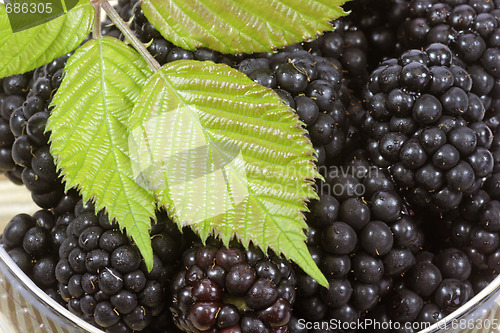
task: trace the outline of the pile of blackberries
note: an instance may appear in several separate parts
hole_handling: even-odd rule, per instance
[[[386,60],[371,75],[364,95],[367,111],[364,128],[369,137],[368,146],[374,163],[382,167],[388,167],[397,183],[408,191],[408,197],[416,206],[444,211],[456,209],[462,200],[463,193],[473,193],[481,187],[485,178],[493,172],[494,160],[489,150],[493,137],[492,132],[483,121],[485,110],[480,98],[471,92],[472,80],[468,72],[463,68],[453,63],[455,58],[448,46],[438,43],[430,44],[425,50],[410,50],[402,54],[400,58]]]
[[[115,224],[110,222],[104,213],[95,214],[95,209],[92,204],[84,204],[80,200],[71,210],[59,215],[47,210],[38,211],[32,216],[20,213],[10,221],[2,235],[2,243],[15,263],[43,290],[70,311],[89,323],[108,332],[130,332],[134,331],[165,332],[169,324],[173,325],[167,304],[170,297],[168,286],[188,237],[182,237],[176,226],[163,214],[158,214],[158,223],[154,224],[151,233],[154,255],[153,269],[149,271],[132,241]]]
[[[117,10],[161,65],[180,59],[219,62],[235,68],[259,84],[274,90],[302,121],[316,150],[317,166],[324,179],[315,184],[320,199],[309,204],[307,244],[312,257],[329,282],[329,289],[322,287],[298,267],[275,254],[233,241],[228,249],[212,237],[205,244],[189,231],[179,232],[163,213],[158,213],[159,222],[150,229],[156,264],[148,272],[134,244],[102,211],[96,214],[91,203],[83,204],[75,190],[65,193],[49,152],[45,124],[50,114],[49,103],[62,79],[67,55],[30,73],[0,80],[0,171],[15,183],[26,185],[41,210],[32,216],[21,214],[13,218],[3,233],[2,244],[19,267],[52,297],[85,320],[109,332],[307,332],[303,321],[326,323],[333,321],[349,323],[372,318],[382,323],[401,322],[435,323],[467,302],[497,276],[500,268],[500,135],[496,135],[500,122],[500,2],[489,0],[353,0],[344,6],[351,14],[332,23],[337,29],[320,37],[270,53],[227,55],[203,48],[191,52],[175,46],[163,38],[144,15],[138,0],[120,0]],[[114,26],[105,26],[105,34],[124,39]]]
[[[274,331],[285,332],[292,317],[292,307],[295,301],[296,277],[292,266],[289,262],[274,255],[269,258],[258,249],[253,247],[246,251],[238,247],[226,248],[217,243],[209,246],[195,246],[185,252],[182,257],[184,269],[176,275],[170,286],[173,297],[171,309],[176,325],[185,332],[192,332],[218,330],[225,332],[269,332]]]

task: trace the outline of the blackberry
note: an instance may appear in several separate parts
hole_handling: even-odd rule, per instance
[[[404,47],[424,47],[429,44],[439,42],[450,46],[460,55],[463,60],[475,61],[480,59],[487,46],[489,36],[494,34],[498,24],[497,18],[493,12],[496,8],[495,2],[477,1],[455,3],[434,1],[408,0],[409,17],[400,27],[398,33],[398,39],[402,42]]]
[[[336,68],[342,71],[349,87],[355,93],[361,90],[363,83],[367,81],[368,77],[368,51],[369,45],[364,32],[348,17],[336,20],[333,23],[335,27],[334,31],[327,32],[312,43],[303,43],[304,49],[316,56],[320,56],[330,59]]]
[[[367,151],[357,149],[340,164],[331,165],[325,173],[325,183],[319,182],[316,187],[321,199],[312,203],[306,220],[310,228],[308,232],[308,245],[311,253],[330,283],[330,290],[323,289],[312,279],[299,270],[297,274],[297,303],[294,311],[297,317],[312,321],[328,320],[333,316],[342,321],[356,321],[365,313],[373,310],[382,302],[390,299],[393,289],[393,279],[400,280],[415,264],[415,256],[423,246],[422,232],[409,207],[397,193],[397,189],[390,176],[371,162]]]
[[[472,193],[478,190],[484,180],[493,170],[493,156],[488,149],[489,143],[483,139],[478,145],[478,139],[483,131],[490,132],[482,121],[484,114],[484,109],[475,94],[470,92],[470,83],[466,82],[468,75],[466,71],[452,63],[453,58],[450,50],[444,44],[431,44],[425,51],[415,50],[406,51],[399,59],[388,60],[372,73],[366,90],[367,110],[364,129],[370,137],[370,152],[374,163],[382,167],[388,167],[399,186],[407,191],[407,196],[413,204],[439,211],[447,211],[458,207],[465,193]],[[387,123],[400,122],[402,118],[413,126],[379,126]]]
[[[36,204],[43,208],[50,209],[56,207],[64,195],[63,187],[57,184],[61,183],[56,171],[53,158],[49,152],[48,143],[48,134],[45,134],[45,127],[49,114],[48,107],[54,92],[51,82],[52,76],[58,71],[63,68],[69,56],[69,54],[53,61],[37,70],[38,76],[33,78],[31,89],[27,95],[25,101],[17,112],[12,113],[10,120],[11,128],[16,139],[12,147],[12,156],[14,160],[22,169],[21,178],[26,187],[32,192],[32,198]]]
[[[319,166],[325,165],[326,161],[334,159],[345,154],[356,142],[347,135],[350,125],[346,115],[346,110],[350,99],[347,90],[347,85],[344,79],[341,66],[332,59],[327,59],[314,54],[313,49],[308,50],[309,45],[294,45],[292,50],[286,48],[274,54],[268,55],[257,55],[249,57],[237,63],[236,68],[261,85],[274,89],[287,105],[295,109],[299,117],[305,124],[312,142],[318,153],[317,157]]]
[[[54,272],[62,295],[67,288],[70,296],[65,300],[69,310],[79,315],[84,314],[93,318],[92,324],[113,333],[115,325],[126,327],[130,330],[142,331],[164,311],[166,299],[166,284],[170,276],[168,266],[175,266],[178,257],[174,254],[182,248],[184,238],[172,227],[167,225],[169,220],[159,214],[159,223],[153,229],[152,237],[159,240],[166,236],[167,242],[157,241],[156,249],[163,252],[174,251],[173,256],[164,262],[155,253],[154,267],[151,272],[146,269],[137,249],[127,237],[120,232],[116,225],[110,224],[104,214],[94,215],[92,205],[83,205],[80,201],[74,208],[73,218],[67,221],[66,238],[62,243],[59,254],[68,241],[73,243],[64,253],[69,253],[67,258],[61,256]]]
[[[406,48],[416,48],[425,47],[432,43],[442,43],[449,46],[455,55],[464,63],[472,78],[473,83],[472,92],[480,96],[486,109],[493,112],[497,109],[500,96],[494,88],[495,82],[499,77],[498,67],[500,63],[500,46],[498,39],[500,24],[498,17],[498,3],[487,1],[460,1],[462,2],[412,0],[406,1],[410,9],[410,14],[407,20],[399,26],[398,39]]]
[[[203,246],[196,246],[186,250],[182,256],[185,267],[179,270],[172,281],[171,288],[173,299],[171,309],[176,325],[184,332],[237,330],[243,332],[269,332],[273,330],[285,330],[292,316],[292,306],[295,300],[295,289],[296,279],[294,271],[290,263],[274,255],[268,258],[258,249],[252,246],[245,251],[237,247],[224,248],[218,244]]]
[[[402,44],[398,41],[396,33],[398,26],[402,24],[408,15],[409,7],[408,1],[404,0],[386,0],[378,1],[376,5],[371,1],[367,0],[351,1],[343,6],[345,9],[351,11],[348,19],[352,20],[365,35],[370,52],[366,52],[370,69],[374,69],[382,59],[389,57],[394,57],[402,51]]]
[[[93,204],[83,204],[81,200],[72,204],[71,212],[53,213],[48,210],[41,210],[32,215],[21,214],[14,217],[7,226],[2,236],[2,243],[15,263],[40,287],[75,314],[94,325],[109,332],[114,332],[118,329],[127,332],[144,330],[148,327],[148,332],[164,332],[171,318],[167,317],[166,301],[168,297],[167,284],[176,265],[181,251],[190,237],[189,233],[182,235],[164,213],[158,213],[158,223],[152,226],[152,237],[154,241],[154,265],[152,271],[148,271],[137,250],[130,239],[120,232],[116,224],[110,224],[104,212],[95,216]],[[156,319],[163,318],[162,325],[152,324]]]
[[[63,300],[57,292],[57,281],[55,277],[55,269],[58,261],[57,256],[57,247],[54,242],[53,232],[56,227],[54,223],[54,216],[50,211],[44,210],[40,210],[31,216],[26,214],[19,214],[12,218],[5,228],[2,235],[2,245],[8,253],[12,260],[42,289],[51,297],[59,303],[64,304]]]
[[[10,127],[10,120],[11,116],[14,112],[18,113],[23,103],[30,88],[29,85],[33,73],[32,73],[11,76],[3,79],[0,88],[0,173],[4,174],[12,181],[17,184],[22,184],[21,175],[22,169],[16,167],[16,165],[12,157],[12,148],[15,138]]]

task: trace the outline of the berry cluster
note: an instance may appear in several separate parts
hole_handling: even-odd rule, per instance
[[[15,138],[10,128],[10,120],[12,113],[24,103],[27,94],[33,84],[33,73],[27,73],[29,74],[11,76],[0,80],[0,166],[0,172],[5,174],[10,180],[17,184],[22,184],[21,176],[22,168],[16,166],[12,158],[12,148]]]
[[[59,260],[55,269],[55,276],[59,284],[59,292],[67,304],[68,309],[94,325],[112,332],[117,331],[142,331],[161,315],[165,310],[166,297],[165,288],[170,276],[170,271],[175,265],[183,245],[182,239],[172,224],[168,226],[166,222],[159,222],[151,231],[154,254],[154,265],[152,270],[148,271],[137,249],[129,239],[119,230],[117,225],[111,224],[104,214],[95,215],[93,206],[76,212],[75,217],[66,215],[62,219],[66,222],[70,222],[66,226],[66,237],[61,237],[61,244],[59,248]]]
[[[375,69],[379,64],[382,59],[395,57],[403,51],[403,47],[397,37],[397,31],[399,26],[405,21],[408,16],[408,0],[378,0],[376,7],[371,0],[360,0],[358,1],[352,1],[345,4],[344,8],[352,12],[346,19],[356,23],[358,29],[364,33],[370,51],[366,55],[371,70]]]
[[[344,164],[330,168],[326,176],[326,183],[318,183],[320,200],[312,204],[307,221],[309,225],[308,240],[309,250],[318,265],[329,281],[329,289],[322,288],[310,277],[302,273],[298,273],[297,300],[296,312],[298,316],[303,317],[311,321],[328,321],[333,319],[345,322],[353,322],[365,317],[367,313],[392,297],[393,286],[403,284],[405,273],[415,265],[417,257],[424,246],[424,235],[412,211],[399,195],[393,181],[380,169],[371,163],[368,152],[364,150],[357,150],[348,157]],[[400,320],[395,313],[391,313],[392,320]]]
[[[49,107],[54,91],[58,88],[62,80],[64,67],[70,55],[66,55],[53,61],[49,64],[35,70],[33,74],[33,85],[29,91],[22,105],[13,110],[10,117],[10,128],[15,138],[12,148],[12,158],[16,165],[22,170],[21,177],[22,182],[32,193],[33,201],[41,207],[47,209],[56,207],[64,195],[64,189],[58,176],[54,162],[49,150],[48,141],[49,134],[45,132],[46,123],[50,114]],[[77,195],[72,193],[75,201]]]
[[[57,217],[51,212],[47,210],[40,210],[31,216],[26,214],[19,214],[12,218],[5,228],[2,235],[2,244],[14,262],[42,289],[51,297],[63,305],[65,303],[57,291],[57,281],[55,277],[55,269],[57,262],[57,245],[62,236],[65,232],[65,228],[57,225]]]
[[[443,44],[435,43],[428,46],[425,51],[411,50],[403,53],[399,59],[386,60],[371,75],[365,94],[366,105],[368,113],[364,122],[364,129],[369,136],[368,145],[374,163],[382,167],[389,167],[392,174],[400,186],[408,190],[410,201],[417,206],[445,211],[457,208],[461,201],[464,193],[473,193],[481,187],[484,178],[491,174],[494,164],[493,157],[489,150],[492,143],[492,132],[482,120],[486,111],[479,97],[470,91],[472,83],[470,76],[462,67],[452,64],[454,59],[449,48]]]
[[[80,200],[71,211],[58,215],[46,210],[39,211],[32,216],[21,214],[13,218],[9,223],[3,233],[2,242],[14,262],[53,298],[86,321],[108,332],[123,332],[142,331],[147,328],[149,332],[164,332],[164,326],[171,322],[170,312],[166,306],[168,297],[166,289],[188,236],[182,237],[177,229],[164,214],[158,214],[158,223],[154,224],[151,231],[154,254],[154,265],[151,271],[147,269],[136,247],[126,235],[121,232],[116,224],[110,222],[104,213],[95,214],[95,208],[90,204],[83,204]],[[162,323],[154,322],[163,319]]]
[[[185,267],[174,278],[170,286],[173,296],[171,309],[176,324],[183,332],[202,332],[215,330],[222,332],[285,332],[292,315],[292,306],[296,300],[295,289],[296,280],[294,270],[289,262],[276,256],[268,258],[258,249],[252,247],[246,251],[236,247],[225,248],[218,245],[213,245],[192,247],[183,254],[182,258]]]
[[[449,46],[459,58],[463,65],[471,75],[473,81],[472,92],[480,96],[486,109],[498,109],[500,105],[500,47],[500,9],[497,2],[487,0],[447,1],[414,0],[408,2],[408,19],[399,27],[398,36],[399,41],[407,48],[419,48],[434,43],[442,43]]]
[[[330,61],[325,58],[311,54],[300,45],[295,45],[273,54],[258,55],[254,57],[248,57],[237,64],[237,69],[259,84],[273,89],[283,99],[285,103],[296,111],[299,117],[305,124],[312,142],[317,152],[318,165],[324,165],[329,161],[343,154],[352,145],[353,138],[347,135],[349,124],[346,114],[346,109],[349,105],[350,97],[342,72],[340,63]]]

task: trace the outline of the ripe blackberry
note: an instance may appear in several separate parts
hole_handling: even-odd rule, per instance
[[[201,331],[222,332],[230,331],[253,332],[266,332],[286,330],[292,314],[292,306],[295,301],[295,288],[296,280],[294,270],[289,262],[276,256],[268,259],[259,249],[252,247],[245,251],[235,247],[225,248],[215,244],[204,246],[196,246],[189,249],[181,256],[185,267],[178,271],[171,284],[173,299],[171,310],[176,324],[183,332],[197,332]]]
[[[408,0],[383,0],[375,2],[368,0],[357,0],[345,4],[344,9],[350,11],[349,20],[353,21],[366,36],[369,52],[367,52],[368,63],[371,69],[375,69],[383,59],[397,56],[403,49],[401,43],[398,41],[396,32],[398,27],[404,22],[408,15],[409,5]]]
[[[346,116],[346,110],[349,105],[350,98],[340,65],[333,59],[328,59],[315,55],[313,51],[307,52],[308,46],[295,45],[292,47],[286,48],[274,54],[257,55],[253,57],[248,57],[237,64],[237,69],[246,74],[257,83],[274,89],[287,105],[295,109],[299,117],[305,124],[312,142],[317,152],[318,165],[323,166],[330,160],[336,159],[357,144],[356,139],[349,135],[350,123]]]
[[[480,188],[484,180],[493,170],[494,160],[489,148],[490,143],[481,133],[491,133],[483,121],[484,107],[476,94],[470,92],[471,81],[467,72],[462,68],[452,64],[454,59],[449,48],[442,44],[431,44],[425,51],[415,50],[406,51],[399,59],[391,59],[384,62],[371,76],[365,92],[367,113],[364,124],[364,131],[370,135],[369,148],[373,162],[382,167],[388,167],[397,183],[408,192],[408,197],[413,204],[439,211],[447,211],[458,207],[465,193],[472,193]]]
[[[31,72],[26,74],[16,75],[4,78],[0,85],[0,173],[4,174],[13,182],[17,184],[22,184],[21,175],[22,168],[17,167],[12,157],[12,148],[15,138],[10,128],[10,124],[9,123],[11,116],[23,103],[29,90],[29,86],[33,73]]]
[[[367,151],[359,150],[352,153],[342,164],[330,166],[325,175],[326,182],[317,184],[320,200],[311,204],[307,222],[310,228],[308,234],[308,244],[311,254],[330,283],[330,290],[322,289],[317,282],[299,270],[297,274],[297,301],[295,312],[297,317],[312,321],[328,320],[334,318],[344,321],[356,321],[389,298],[393,290],[393,284],[415,265],[415,256],[424,245],[422,233],[412,211],[397,193],[397,189],[390,177],[371,162]]]
[[[303,43],[304,49],[316,56],[321,56],[330,60],[338,70],[342,71],[349,87],[355,95],[360,91],[369,76],[368,69],[368,59],[369,55],[367,51],[371,45],[368,42],[364,32],[357,26],[349,16],[334,21],[335,30],[326,33],[310,43]]]
[[[84,204],[80,201],[72,204],[71,212],[56,213],[46,210],[39,211],[32,215],[21,214],[14,217],[5,228],[2,237],[2,244],[16,264],[41,288],[72,312],[94,325],[108,332],[127,332],[148,330],[146,332],[173,332],[170,313],[166,307],[167,293],[167,285],[174,270],[185,243],[190,242],[190,233],[180,234],[176,226],[162,213],[158,213],[158,223],[154,224],[151,229],[154,257],[153,271],[148,271],[137,250],[129,238],[122,233],[116,224],[110,224],[105,214],[101,213],[95,216],[93,204]],[[151,322],[162,319],[161,324]]]
[[[80,202],[75,208],[73,218],[57,220],[66,227],[66,238],[60,240],[59,254],[60,258],[55,269],[55,276],[59,284],[59,291],[64,298],[70,311],[80,316],[88,316],[89,321],[94,325],[113,333],[118,327],[126,331],[143,331],[165,310],[166,294],[166,284],[170,277],[170,271],[174,266],[182,248],[184,239],[163,215],[159,217],[159,223],[153,227],[152,232],[154,255],[154,266],[151,272],[147,270],[135,245],[122,233],[115,224],[110,224],[106,216],[101,213],[96,217],[92,205],[84,205]]]
[[[21,180],[32,193],[33,201],[42,208],[50,209],[56,207],[64,195],[64,191],[56,171],[53,159],[48,149],[48,135],[44,133],[46,124],[49,114],[48,106],[51,102],[51,98],[57,86],[53,87],[51,81],[54,75],[60,75],[69,55],[65,55],[36,70],[36,77],[34,76],[31,88],[22,106],[12,113],[10,120],[11,129],[16,139],[12,147],[12,155],[14,162],[22,169]]]
[[[408,1],[409,17],[399,28],[398,37],[405,47],[410,48],[424,47],[429,44],[438,42],[451,46],[467,63],[480,60],[487,47],[490,36],[495,35],[498,22],[495,13],[497,6],[495,2],[485,1],[464,1],[453,3],[446,1],[430,1],[414,0]]]
[[[42,289],[51,297],[59,303],[64,304],[63,300],[57,292],[57,281],[55,277],[55,269],[57,262],[57,246],[54,240],[56,232],[55,220],[56,216],[52,212],[45,210],[40,210],[31,216],[26,214],[19,214],[12,218],[5,228],[2,235],[2,245],[8,253],[11,258],[22,270],[26,274]]]
[[[398,40],[407,48],[416,48],[425,47],[432,43],[441,43],[448,45],[451,49],[467,67],[465,67],[471,75],[473,83],[472,92],[480,96],[487,110],[498,111],[500,94],[494,87],[500,76],[500,45],[498,36],[500,36],[500,22],[498,12],[498,2],[481,0],[453,2],[445,1],[430,1],[414,0],[407,1],[409,8],[409,18],[399,27]]]

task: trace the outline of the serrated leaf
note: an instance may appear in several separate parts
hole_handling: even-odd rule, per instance
[[[165,66],[148,80],[134,107],[129,124],[130,155],[135,176],[139,184],[155,193],[160,205],[164,206],[173,220],[181,226],[189,225],[205,239],[214,232],[227,244],[236,235],[245,246],[252,242],[264,249],[268,247],[294,261],[324,286],[327,282],[308,252],[304,231],[307,227],[303,213],[306,209],[306,201],[317,196],[311,185],[314,178],[319,177],[313,162],[313,148],[297,115],[281,102],[280,98],[270,89],[260,86],[241,73],[225,65],[190,60],[173,62]]]
[[[103,208],[108,212],[110,219],[116,219],[133,239],[151,269],[153,257],[149,234],[150,218],[154,218],[155,208],[155,199],[148,191],[137,184],[133,176],[128,148],[127,124],[130,113],[144,83],[151,72],[147,64],[139,54],[119,40],[109,37],[104,37],[86,43],[68,60],[63,81],[52,102],[55,107],[47,123],[47,130],[50,131],[51,151],[64,178],[66,189],[78,186],[84,200],[94,199],[97,212]]]
[[[65,14],[47,22],[25,30],[13,33],[9,21],[5,5],[0,5],[0,78],[8,76],[27,72],[48,63],[54,59],[70,52],[80,45],[83,40],[87,37],[92,27],[94,15],[94,9],[89,0],[81,0],[76,6]]]
[[[268,52],[274,49],[313,38],[326,31],[332,30],[331,21],[345,14],[341,7],[345,0],[257,0],[143,0],[142,5],[144,13],[148,19],[165,38],[180,47],[191,50],[201,47],[205,47],[225,53],[241,53]]]

